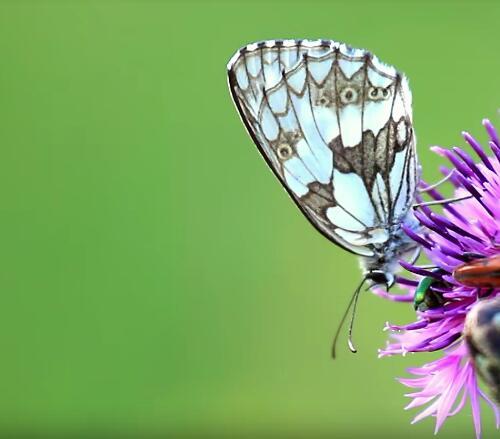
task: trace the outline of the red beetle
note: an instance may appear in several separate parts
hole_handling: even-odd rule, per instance
[[[476,259],[470,262],[465,263],[457,267],[452,274],[455,280],[466,286],[475,287],[496,288],[500,288],[500,254],[492,256]]]

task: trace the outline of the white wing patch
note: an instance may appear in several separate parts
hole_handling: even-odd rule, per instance
[[[262,112],[261,117],[261,127],[264,135],[268,140],[273,141],[277,139],[279,135],[280,129],[279,125],[274,115],[271,111],[269,107],[265,107]]]
[[[368,130],[372,131],[376,136],[385,125],[391,116],[392,104],[392,100],[385,100],[381,102],[375,101],[370,101],[366,102],[364,110],[363,125],[364,130]]]
[[[333,140],[339,136],[340,132],[338,118],[334,111],[327,107],[312,107],[311,111],[314,117],[319,134],[325,144],[330,144]]]
[[[338,228],[343,229],[348,231],[361,232],[365,230],[366,226],[358,220],[355,219],[352,215],[342,208],[338,206],[334,206],[327,209],[326,214],[331,223],[336,225]]]
[[[288,107],[288,90],[284,82],[275,87],[274,87],[267,93],[267,97],[268,103],[271,108],[276,114],[280,114],[286,112]]]
[[[288,171],[287,167],[285,167],[284,172],[285,181],[290,189],[297,197],[301,197],[307,194],[309,191],[308,187],[304,184],[293,174]]]
[[[334,197],[338,204],[342,207],[367,228],[375,227],[376,221],[375,212],[363,181],[360,176],[354,173],[343,173],[335,170],[333,175]]]
[[[309,74],[310,74],[312,78],[316,83],[321,85],[325,80],[328,75],[332,69],[334,58],[332,57],[321,59],[317,59],[311,58],[308,63]]]
[[[412,125],[411,96],[406,78],[368,52],[328,40],[301,41],[297,40],[271,40],[246,46],[236,53],[228,64],[230,89],[239,112],[251,136],[268,163],[294,200],[314,226],[331,240],[353,252],[368,257],[391,239],[390,228],[405,216],[414,198],[418,169]]]
[[[298,94],[302,93],[306,85],[306,72],[304,68],[298,68],[292,71],[291,71],[289,75],[286,75],[286,83],[291,89],[294,93]]]
[[[284,162],[284,167],[291,176],[296,180],[301,183],[302,186],[307,187],[308,184],[315,181],[315,177],[307,166],[301,158],[297,157],[292,157]]]
[[[364,65],[365,64],[361,61],[352,61],[345,59],[339,59],[338,63],[339,63],[340,68],[345,77],[348,79],[352,78],[354,74],[358,72]]]
[[[362,122],[363,115],[356,106],[352,104],[348,104],[339,110],[340,130],[344,147],[353,147],[359,144],[362,139]]]
[[[316,176],[318,181],[327,184],[331,179],[333,167],[333,154],[327,143],[322,139],[321,135],[316,126],[310,103],[310,95],[306,89],[302,97],[293,95],[292,94],[291,99],[298,121],[300,121],[300,128],[304,136],[303,140],[299,142],[299,145],[308,145],[303,147],[304,156],[311,154],[314,159],[314,166],[317,170]],[[300,150],[298,154],[302,157]]]

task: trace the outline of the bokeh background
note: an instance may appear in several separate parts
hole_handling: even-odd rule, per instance
[[[3,1],[0,5],[0,343],[0,437],[326,437],[432,437],[432,419],[410,427],[413,413],[404,411],[406,389],[395,380],[405,368],[428,359],[423,355],[377,360],[377,349],[385,343],[384,321],[407,322],[414,316],[409,306],[388,303],[366,293],[361,299],[355,337],[360,353],[350,355],[342,337],[338,361],[329,359],[331,337],[359,276],[357,260],[325,240],[303,218],[265,166],[239,120],[227,92],[225,66],[234,51],[250,41],[282,37],[331,38],[369,49],[408,74],[414,94],[415,125],[425,178],[434,180],[440,160],[427,151],[430,144],[463,144],[459,132],[467,128],[484,141],[480,119],[488,117],[500,124],[500,40],[498,36],[500,2],[260,1],[231,2],[193,1],[53,1]],[[444,424],[441,438],[472,437],[473,428],[469,409]],[[495,437],[492,414],[484,411],[484,437]]]

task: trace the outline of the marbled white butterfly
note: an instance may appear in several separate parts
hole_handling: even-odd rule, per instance
[[[418,227],[411,208],[415,201],[416,188],[420,177],[412,121],[411,95],[406,77],[390,66],[384,64],[368,51],[357,49],[329,40],[271,40],[247,45],[234,54],[228,65],[229,86],[234,102],[249,133],[265,160],[307,219],[325,236],[336,244],[359,256],[364,277],[351,301],[355,308],[359,292],[364,281],[392,286],[399,259],[418,253],[417,245],[407,237],[400,226],[404,223],[413,228]],[[351,349],[355,350],[349,337]]]

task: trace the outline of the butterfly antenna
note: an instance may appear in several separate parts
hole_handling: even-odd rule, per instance
[[[348,333],[348,344],[351,351],[351,352],[356,353],[357,351],[354,345],[352,338],[353,326],[354,324],[358,301],[362,285],[363,285],[366,279],[366,277],[360,285],[355,292],[354,296],[353,307]]]
[[[332,346],[332,358],[335,359],[336,357],[336,347],[339,335],[342,328],[352,306],[353,310],[351,317],[348,333],[348,344],[351,352],[356,353],[357,351],[353,344],[352,337],[353,324],[354,322],[358,299],[361,289],[367,278],[365,275],[353,294],[337,328],[333,341]]]

